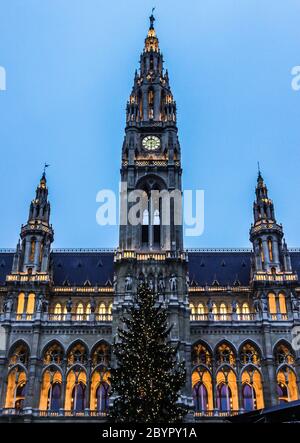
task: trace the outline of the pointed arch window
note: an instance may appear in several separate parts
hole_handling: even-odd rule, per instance
[[[56,303],[54,310],[54,314],[59,315],[61,315],[62,311],[62,307],[60,303]]]
[[[196,311],[195,307],[193,303],[190,303],[189,308],[190,306],[191,316],[191,320],[193,320],[196,313]]]
[[[85,394],[86,386],[82,383],[84,382],[80,382],[75,384],[72,391],[71,408],[72,411],[77,412],[83,412],[85,408]]]
[[[25,300],[25,295],[22,291],[18,296],[17,313],[17,319],[21,319],[23,312],[24,314]]]
[[[198,412],[203,412],[207,411],[208,407],[208,393],[206,388],[204,384],[200,382],[199,382],[194,386],[193,391],[193,395],[195,407],[195,411]]]
[[[23,408],[24,402],[26,395],[26,389],[27,385],[26,381],[21,381],[17,386],[15,392],[15,406],[16,411],[24,409]]]
[[[150,88],[148,92],[148,117],[149,119],[153,119],[154,117],[154,92],[152,88]]]
[[[226,303],[221,303],[220,308],[220,320],[227,320],[227,308],[225,304]]]
[[[101,303],[98,310],[99,314],[98,319],[101,321],[105,321],[106,317],[106,305],[103,303]]]
[[[150,210],[146,209],[143,211],[142,224],[142,244],[144,245],[148,245],[149,239],[149,211]]]
[[[30,244],[30,252],[29,259],[32,263],[34,260],[35,252],[36,242],[35,238],[32,238]]]
[[[84,314],[84,308],[82,303],[81,302],[77,305],[76,312],[76,320],[79,321],[83,320]]]
[[[35,293],[30,293],[28,296],[26,312],[27,313],[26,318],[27,320],[31,320],[33,314],[35,309]]]
[[[287,314],[286,301],[285,294],[282,292],[280,292],[279,295],[278,300],[279,298],[279,308],[282,320],[283,319],[287,319]]]
[[[251,385],[247,383],[244,383],[242,387],[242,389],[243,407],[246,412],[251,411],[257,409],[256,400],[256,393],[255,388]]]
[[[201,343],[194,345],[192,352],[192,361],[193,365],[205,365],[211,368],[212,362],[212,356],[206,346],[205,346]]]
[[[276,320],[277,318],[277,313],[276,298],[274,293],[272,292],[271,291],[268,295],[268,298],[269,310],[272,320]]]
[[[160,234],[161,230],[160,223],[160,213],[158,209],[156,209],[154,210],[153,219],[153,238],[154,244],[159,245],[160,245],[161,236]]]
[[[109,409],[109,384],[105,382],[101,382],[98,387],[96,393],[96,407],[97,411],[103,413],[107,413]]]
[[[242,319],[248,321],[246,320],[250,320],[250,313],[249,304],[246,302],[245,301],[242,305]]]
[[[88,303],[86,307],[86,320],[89,320],[91,312],[91,303]]]
[[[217,320],[218,318],[218,309],[216,304],[214,302],[212,305],[212,312],[214,320]]]
[[[265,260],[263,248],[262,241],[260,238],[258,242],[259,248],[259,250],[261,258],[262,264],[264,264]]]
[[[226,412],[232,410],[232,395],[230,387],[226,384],[222,382],[217,387],[217,406],[220,412],[221,411]]]
[[[48,393],[48,409],[54,412],[59,412],[60,407],[61,391],[61,384],[57,382],[54,383],[54,384],[50,386]]]
[[[277,387],[277,394],[279,403],[281,404],[289,402],[289,395],[288,388],[286,384],[282,382],[278,382]]]
[[[200,320],[204,320],[205,318],[205,309],[203,303],[199,303],[197,308],[198,318]]]

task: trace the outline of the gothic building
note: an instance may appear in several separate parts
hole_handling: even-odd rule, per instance
[[[54,231],[50,221],[50,207],[46,177],[44,172],[31,203],[27,223],[21,227],[20,240],[15,250],[0,250],[0,420],[39,421],[105,420],[110,401],[109,368],[114,364],[111,347],[124,306],[129,303],[140,281],[146,281],[168,308],[172,342],[179,343],[178,358],[186,361],[187,379],[179,400],[190,407],[193,420],[220,420],[227,416],[299,399],[300,355],[291,345],[293,327],[300,324],[300,287],[297,274],[300,268],[300,250],[289,250],[285,241],[283,227],[277,222],[273,203],[260,171],[257,180],[250,233],[251,249],[210,249],[184,250],[182,226],[176,222],[176,212],[181,202],[172,197],[169,207],[170,224],[163,224],[161,200],[149,198],[152,191],[181,194],[181,149],[178,137],[175,101],[170,87],[168,72],[163,69],[163,58],[154,26],[154,17],[150,16],[150,25],[140,60],[140,71],[135,73],[133,88],[127,106],[126,125],[121,161],[121,181],[126,184],[125,199],[121,216],[127,218],[132,207],[129,195],[132,190],[140,191],[144,197],[139,224],[120,224],[119,247],[114,250],[52,249]]]

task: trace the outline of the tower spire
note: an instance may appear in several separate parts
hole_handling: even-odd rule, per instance
[[[26,224],[21,227],[21,250],[19,245],[17,248],[13,271],[16,272],[31,272],[49,272],[50,256],[50,249],[54,235],[52,227],[50,224],[50,203],[48,200],[48,191],[46,177],[46,169],[49,165],[45,163],[42,176],[36,190],[36,194],[30,205],[28,220]]]

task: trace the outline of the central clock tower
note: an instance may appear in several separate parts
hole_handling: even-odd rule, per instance
[[[143,51],[140,57],[140,70],[135,72],[134,83],[127,105],[125,134],[122,151],[121,180],[122,184],[119,246],[115,254],[115,296],[113,310],[115,331],[126,306],[130,303],[139,283],[144,281],[159,294],[160,301],[168,307],[169,321],[172,325],[171,340],[175,343],[179,343],[178,359],[185,360],[188,373],[190,373],[190,328],[189,317],[187,257],[183,247],[183,233],[181,211],[182,201],[181,174],[181,154],[176,117],[176,106],[170,86],[168,72],[163,69],[163,58],[154,26],[154,18],[151,14],[150,24]],[[131,223],[129,213],[136,203],[131,197],[133,190],[143,196],[143,204],[137,214],[137,222]],[[191,397],[190,376],[181,397],[184,403],[191,404]]]

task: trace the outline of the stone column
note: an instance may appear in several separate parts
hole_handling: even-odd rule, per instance
[[[265,407],[269,407],[277,405],[277,387],[275,367],[273,357],[273,353],[271,335],[270,328],[271,328],[270,324],[264,324],[263,327],[263,332],[264,348],[263,352],[264,356],[262,364],[263,380],[263,388]]]

